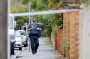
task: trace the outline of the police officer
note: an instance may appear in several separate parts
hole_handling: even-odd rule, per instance
[[[40,27],[37,23],[36,19],[32,19],[32,22],[29,26],[28,30],[30,31],[29,34],[30,39],[31,43],[31,47],[32,53],[33,54],[37,53],[38,45],[39,47],[39,42],[38,37],[39,31],[42,31],[42,27],[41,29]]]

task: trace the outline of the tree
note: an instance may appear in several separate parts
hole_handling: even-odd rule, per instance
[[[14,7],[11,9],[11,13],[19,13],[28,12],[28,5],[24,5],[20,3],[18,4]]]
[[[24,5],[20,3],[18,4],[13,8],[11,9],[11,13],[19,13],[28,12],[28,6],[26,5]],[[17,21],[17,25],[18,23],[20,28],[23,24],[24,25],[25,22],[29,23],[28,22],[28,16],[25,16],[21,17],[15,17],[15,20]]]
[[[28,11],[28,4],[30,2],[31,4],[30,6],[31,7],[31,13],[32,11],[55,10],[59,8],[61,4],[60,0],[19,0],[20,4],[20,5],[15,7],[15,9],[13,8],[13,11],[11,11],[16,13],[16,12],[25,12]],[[48,34],[49,37],[51,36],[51,33],[56,25],[58,26],[58,29],[64,27],[62,26],[63,21],[62,21],[62,18],[60,18],[58,17],[58,14],[52,14],[52,15],[38,15],[38,16],[31,16],[37,18],[39,22],[41,22],[44,28],[45,28],[45,31]],[[19,19],[23,19],[21,26],[23,23],[24,19],[20,17],[17,18],[18,23],[20,23],[20,20]],[[20,9],[19,11],[18,9]],[[23,7],[21,8],[21,7]],[[19,7],[20,7],[20,8]]]
[[[90,5],[90,1],[88,0],[80,0],[86,5],[84,6],[89,6]]]
[[[62,18],[60,18],[59,19],[58,14],[54,14],[50,15],[44,15],[40,16],[42,15],[37,16],[33,16],[38,19],[38,21],[42,23],[45,29],[45,33],[46,31],[49,37],[51,36],[51,33],[55,25],[59,26],[58,27],[58,28],[62,28],[63,27],[62,24],[63,23]],[[62,3],[58,0],[30,0],[31,4],[31,8],[32,10],[30,11],[37,11],[50,10],[55,10],[59,8],[61,4]]]

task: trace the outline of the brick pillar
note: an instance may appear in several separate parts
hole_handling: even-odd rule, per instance
[[[78,59],[79,57],[79,12],[72,12],[70,15],[70,59]]]
[[[64,13],[64,18],[63,23],[64,27],[63,25],[64,33],[64,37],[63,35],[64,41],[64,43],[70,43],[70,15],[69,17],[70,13]],[[68,48],[65,48],[65,55],[67,59],[69,58],[69,50],[67,51]]]
[[[63,35],[64,43],[69,43],[70,45],[70,50],[66,49],[65,48],[65,53],[66,59],[69,59],[70,56],[70,59],[78,59],[79,58],[78,55],[79,57],[78,51],[79,53],[79,12],[70,12],[68,13],[64,13],[63,27]]]
[[[0,59],[7,59],[8,58],[7,55],[7,9],[8,5],[7,7],[7,1],[9,0],[0,0]]]

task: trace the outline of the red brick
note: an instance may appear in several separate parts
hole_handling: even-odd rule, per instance
[[[73,12],[69,13],[64,13],[64,20],[63,25],[64,23],[63,30],[64,31],[63,36],[65,41],[68,42],[70,41],[70,59],[78,59],[78,53],[79,49],[78,51],[79,43],[79,12]]]

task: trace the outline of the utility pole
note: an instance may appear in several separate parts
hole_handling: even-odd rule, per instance
[[[29,15],[30,13],[30,1],[29,3]],[[30,20],[30,14],[29,17],[29,25],[31,21]]]
[[[8,50],[7,45],[8,44],[7,41],[8,43],[7,36],[7,21],[8,17],[7,16],[8,10],[7,6],[8,8],[8,3],[7,5],[8,0],[0,0],[0,59],[8,59],[7,53],[8,55],[7,48]]]
[[[29,40],[29,52],[30,50],[30,44],[31,46],[30,41],[30,37]],[[31,23],[30,16],[29,14],[29,24]],[[29,3],[29,12],[30,14],[30,1]]]
[[[11,7],[11,2],[10,4],[11,0],[7,0],[8,4],[8,16],[7,20],[8,18],[7,23],[7,59],[10,59],[10,52],[11,54],[10,47],[10,41],[8,33],[9,29],[8,31],[8,25],[9,15]]]

